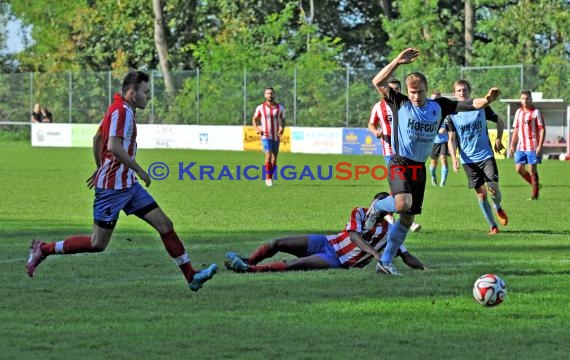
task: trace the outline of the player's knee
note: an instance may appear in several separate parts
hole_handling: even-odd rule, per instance
[[[267,245],[271,250],[279,249],[280,244],[283,242],[283,239],[275,239],[268,242]]]
[[[164,218],[156,227],[157,231],[161,234],[165,234],[169,232],[173,229],[173,222],[167,217]]]

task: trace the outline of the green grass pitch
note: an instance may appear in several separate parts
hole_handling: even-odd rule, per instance
[[[155,232],[139,219],[122,215],[110,245],[104,253],[49,257],[38,269],[34,280],[27,277],[24,267],[30,239],[60,240],[71,234],[90,233],[92,222],[92,192],[85,187],[85,180],[95,168],[90,149],[31,148],[27,143],[6,141],[0,144],[0,239],[0,359],[78,359],[177,359],[348,359],[566,359],[570,351],[570,210],[570,164],[551,160],[539,166],[543,186],[540,201],[529,202],[530,188],[516,174],[511,160],[498,161],[504,205],[511,222],[498,236],[490,237],[473,191],[466,188],[465,173],[450,173],[447,188],[427,187],[423,214],[416,219],[424,227],[420,233],[410,233],[405,245],[429,267],[425,271],[413,271],[397,259],[395,263],[404,276],[396,278],[379,275],[373,269],[263,274],[235,274],[223,269],[224,254],[229,250],[248,253],[266,240],[290,234],[337,233],[344,227],[353,206],[368,206],[374,193],[387,189],[387,183],[367,177],[357,181],[278,181],[269,189],[260,181],[179,181],[172,172],[168,179],[151,183],[150,191],[175,224],[196,268],[215,261],[221,270],[199,293],[192,293]],[[165,150],[139,150],[138,161],[145,167],[158,160],[170,165],[175,174],[178,162],[231,167],[262,163],[262,153]],[[505,279],[509,291],[505,302],[497,308],[483,308],[472,299],[471,288],[477,276],[495,272]],[[333,165],[341,161],[372,166],[383,161],[374,156],[309,155],[282,153],[278,163],[304,166]]]

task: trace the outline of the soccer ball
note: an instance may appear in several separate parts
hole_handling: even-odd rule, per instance
[[[496,306],[502,303],[506,296],[506,284],[502,278],[494,274],[487,274],[478,278],[473,285],[473,295],[476,301],[482,305],[488,307]]]

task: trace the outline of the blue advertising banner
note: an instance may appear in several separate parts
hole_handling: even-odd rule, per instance
[[[377,155],[382,155],[382,153],[379,141],[367,128],[343,128],[342,145],[343,154],[354,154]]]

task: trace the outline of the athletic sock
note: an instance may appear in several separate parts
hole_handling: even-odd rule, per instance
[[[74,235],[69,237],[62,241],[53,242],[49,243],[45,243],[41,245],[41,250],[44,255],[63,254],[71,254],[91,252],[97,252],[92,248],[91,241],[91,237],[87,235]]]
[[[491,194],[491,198],[494,204],[494,207],[497,211],[502,208],[501,207],[502,194],[500,190],[497,189],[496,193],[494,194],[495,195]]]
[[[381,261],[386,264],[391,263],[397,252],[404,242],[409,230],[410,229],[400,224],[399,218],[390,228],[389,230],[386,248],[383,253],[381,257]]]
[[[532,185],[532,182],[531,175],[527,172],[524,173],[519,175],[526,181],[526,182]]]
[[[375,210],[380,212],[381,211],[386,212],[391,214],[396,213],[397,213],[395,206],[395,202],[394,197],[390,196],[389,196],[375,202],[374,207]]]
[[[248,268],[247,272],[277,272],[286,271],[286,266],[285,262],[279,261],[281,262],[275,262],[266,264],[258,265],[250,265]]]
[[[444,185],[445,185],[448,174],[448,167],[446,166],[442,166],[441,171],[441,184]]]
[[[189,255],[187,254],[183,245],[174,229],[172,229],[166,233],[160,235],[162,241],[166,249],[169,254],[174,260],[181,270],[189,284],[191,282],[196,272],[193,268],[190,261]]]
[[[489,202],[485,199],[486,200],[479,200],[479,204],[483,213],[484,217],[491,227],[496,227],[497,225],[494,218]]]
[[[272,179],[272,170],[273,172],[272,164],[270,162],[266,162],[265,164],[266,174],[266,179]]]
[[[533,175],[531,175],[532,193],[532,195],[530,195],[534,198],[537,198],[539,194],[539,181],[538,174],[536,173]]]
[[[432,178],[436,178],[436,167],[430,164],[429,169],[430,167],[430,173]]]
[[[271,257],[275,255],[278,251],[276,250],[272,250],[268,243],[264,243],[266,244],[263,244],[259,247],[252,253],[248,259],[248,264],[252,265],[256,265],[257,264],[263,260]]]

